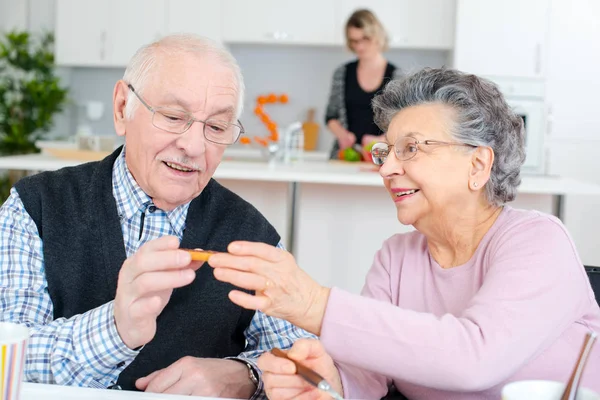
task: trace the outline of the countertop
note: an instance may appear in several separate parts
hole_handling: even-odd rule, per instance
[[[225,179],[255,181],[291,182],[337,185],[372,186],[377,187],[382,186],[382,178],[373,169],[373,165],[365,163],[349,163],[338,161],[305,161],[294,164],[270,164],[259,159],[253,160],[230,160],[225,157],[213,176],[217,179]],[[600,195],[600,185],[561,177],[549,176],[523,175],[519,193],[558,195]],[[0,169],[11,169],[33,171],[55,170],[63,167],[78,165],[80,161],[67,160],[44,154],[25,155],[0,157]]]

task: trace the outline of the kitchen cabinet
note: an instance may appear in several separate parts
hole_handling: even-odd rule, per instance
[[[193,33],[207,37],[218,42],[222,41],[221,17],[222,9],[222,2],[211,0],[166,0],[167,11],[166,12],[166,33]]]
[[[492,1],[468,0],[457,0],[456,32],[454,50],[454,68],[480,75],[493,76],[543,78],[546,71],[547,36],[550,6],[550,0],[530,0],[526,1],[514,0]]]
[[[56,0],[55,25],[55,57],[57,65],[94,66],[102,65],[106,61],[107,35],[107,26],[109,19],[109,11],[104,2],[92,0]]]
[[[107,65],[118,66],[125,66],[139,47],[162,37],[165,33],[165,0],[108,0],[110,11],[110,19],[107,32]]]
[[[350,15],[357,9],[366,8],[372,11],[382,23],[388,34],[390,48],[398,48],[443,49],[452,49],[454,42],[455,0],[421,0],[417,1],[411,0],[372,0],[367,3],[363,0],[336,0],[336,43],[345,43],[345,24]]]
[[[223,14],[223,41],[234,43],[268,43],[325,45],[334,43],[335,33],[335,7],[333,1],[312,0],[296,1],[264,0],[223,0],[223,9],[228,11]]]
[[[142,45],[158,38],[165,33],[165,0],[130,0],[126,1],[108,0],[101,2],[94,0],[56,0],[56,15],[55,32],[56,42],[55,49],[56,61],[58,65],[76,66],[125,66],[136,50]]]

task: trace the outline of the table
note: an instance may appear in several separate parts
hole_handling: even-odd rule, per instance
[[[20,400],[185,400],[190,400],[190,396],[159,394],[117,390],[101,389],[95,389],[66,386],[31,383],[24,382],[22,388]],[[200,397],[193,397],[194,399],[215,400],[217,398]]]

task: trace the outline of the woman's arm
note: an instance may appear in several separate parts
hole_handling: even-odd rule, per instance
[[[325,118],[325,122],[328,128],[334,135],[338,141],[341,149],[352,146],[356,140],[355,135],[347,130],[341,120],[342,116],[342,112],[344,105],[344,97],[346,66],[342,65],[335,70],[333,75],[329,98]]]
[[[321,333],[321,339],[326,349],[337,362],[361,367],[379,374],[442,390],[467,391],[480,391],[500,383],[553,343],[561,334],[589,305],[586,277],[568,235],[559,223],[549,218],[542,217],[535,220],[535,226],[518,226],[503,235],[488,253],[492,261],[482,286],[460,315],[445,314],[441,316],[399,308],[392,303],[390,287],[399,283],[390,281],[390,249],[385,247],[379,252],[369,273],[362,297],[335,288],[331,291]]]

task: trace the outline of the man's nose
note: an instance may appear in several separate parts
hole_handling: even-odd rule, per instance
[[[199,121],[194,121],[191,125],[187,131],[180,135],[177,141],[177,145],[185,151],[187,155],[191,157],[203,154],[205,152],[206,144],[206,139],[204,135],[204,123]]]

